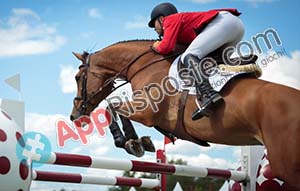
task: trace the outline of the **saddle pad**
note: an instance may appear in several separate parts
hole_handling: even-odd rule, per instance
[[[233,78],[240,75],[250,73],[254,73],[258,77],[260,76],[262,72],[259,66],[254,63],[255,64],[250,64],[243,66],[236,66],[218,65],[217,72],[208,78],[211,85],[214,90],[220,92],[225,85]],[[190,95],[196,95],[196,91],[195,87],[187,87],[187,86],[183,79],[181,79],[178,72],[179,56],[173,62],[169,70],[169,77],[173,80],[169,80],[172,86],[179,91],[188,90]]]

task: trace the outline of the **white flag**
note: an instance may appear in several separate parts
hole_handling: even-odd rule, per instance
[[[20,74],[16,74],[16,75],[10,77],[5,80],[6,83],[10,86],[15,89],[19,92],[21,91],[20,86]]]

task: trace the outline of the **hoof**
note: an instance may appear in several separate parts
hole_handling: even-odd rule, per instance
[[[146,151],[151,152],[155,152],[156,150],[154,145],[151,139],[150,140],[150,136],[144,136],[142,137],[138,140],[142,145],[145,150]]]
[[[124,148],[124,146],[126,142],[125,138],[121,137],[117,137],[119,138],[115,138],[114,141],[115,146],[119,148]]]
[[[135,140],[131,139],[125,143],[125,147],[124,147],[127,152],[128,153],[137,157],[142,157],[144,155],[145,151],[141,143]]]

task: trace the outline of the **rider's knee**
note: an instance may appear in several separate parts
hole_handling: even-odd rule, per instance
[[[181,59],[180,57],[182,64],[183,62],[185,66],[186,64],[186,67],[191,64],[191,60],[192,62],[195,61],[199,61],[199,57],[196,55],[190,53],[186,53],[186,52],[182,54]]]

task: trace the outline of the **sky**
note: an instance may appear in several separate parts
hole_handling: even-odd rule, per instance
[[[5,79],[17,73],[21,74],[21,99],[26,103],[26,130],[40,132],[48,136],[55,151],[77,153],[117,158],[137,159],[114,147],[111,136],[107,128],[106,137],[99,137],[96,133],[90,137],[89,144],[84,146],[77,142],[68,142],[63,150],[57,147],[55,128],[55,124],[58,119],[68,119],[72,108],[72,101],[77,89],[74,78],[80,63],[71,53],[85,51],[94,52],[119,41],[137,39],[157,39],[157,34],[147,26],[152,8],[163,1],[149,0],[143,1],[133,0],[129,1],[75,0],[71,1],[65,0],[1,0],[0,13],[0,98],[19,99],[19,94],[4,83]],[[175,0],[171,1],[180,12],[195,11],[204,11],[212,9],[233,7],[242,12],[241,18],[245,26],[246,32],[243,40],[251,43],[252,38],[270,28],[275,29],[282,43],[279,47],[273,40],[274,46],[271,51],[263,47],[263,53],[259,55],[258,63],[263,69],[262,79],[286,85],[299,89],[300,85],[300,27],[297,21],[300,17],[299,8],[300,2],[289,0],[199,0]],[[167,155],[169,159],[182,158],[192,165],[210,166],[225,168],[238,168],[240,148],[213,144],[211,148],[203,148],[191,143],[183,141],[177,141],[175,145],[167,145]],[[84,186],[61,184],[33,183],[31,191],[44,191],[63,187],[69,190],[73,189],[106,190],[108,187]],[[135,122],[134,124],[139,135],[150,135],[154,141],[156,148],[163,148],[163,136],[153,130]],[[87,173],[104,173],[108,175],[122,175],[122,173],[114,171],[94,171],[88,168]],[[155,161],[155,155],[147,153],[141,160]],[[270,58],[277,52],[284,52],[285,54],[270,62]],[[44,166],[45,169],[58,169],[53,167]],[[75,168],[74,171],[85,171],[87,170]],[[69,168],[59,168],[68,171]]]

